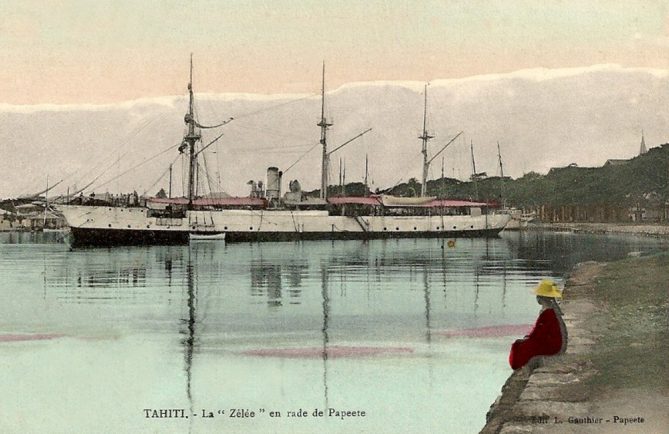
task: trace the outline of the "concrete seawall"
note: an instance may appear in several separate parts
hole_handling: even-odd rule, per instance
[[[611,263],[589,262],[577,265],[572,271],[565,285],[564,300],[561,305],[569,336],[567,351],[564,355],[534,359],[530,365],[513,372],[487,414],[487,422],[481,432],[485,434],[599,432],[603,433],[620,432],[668,433],[669,429],[669,365],[667,357],[669,353],[669,293],[666,288],[669,277],[669,254],[660,254],[646,257],[634,257]]]
[[[588,316],[595,308],[593,304],[578,295],[579,287],[591,284],[592,280],[600,271],[604,265],[599,263],[587,263],[577,266],[567,282],[564,293],[566,299],[561,305],[569,337],[566,353],[560,356],[535,359],[523,368],[513,372],[503,387],[500,395],[487,413],[487,422],[481,433],[485,434],[531,432],[546,431],[561,428],[562,424],[556,424],[556,420],[567,422],[569,418],[586,416],[591,410],[587,397],[572,386],[584,381],[595,373],[587,356],[596,337],[589,329],[583,326],[583,317]]]
[[[528,230],[539,230],[566,231],[578,233],[609,234],[630,234],[646,236],[665,237],[669,237],[669,224],[644,224],[622,223],[534,223],[528,226]]]

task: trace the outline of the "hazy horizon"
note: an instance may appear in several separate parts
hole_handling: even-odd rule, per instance
[[[46,3],[36,0],[10,0],[0,3],[0,59],[4,65],[0,73],[0,104],[41,104],[108,103],[180,93],[187,81],[189,53],[194,53],[197,89],[206,93],[318,93],[321,62],[328,64],[328,88],[335,89],[345,83],[385,80],[430,81],[439,78],[455,79],[482,74],[502,74],[526,68],[560,68],[612,63],[626,67],[669,68],[669,4],[666,0],[591,1],[439,1],[413,2],[374,0],[362,3],[351,0],[315,1],[274,0],[220,3],[212,0],[174,1],[74,0]]]
[[[430,157],[458,131],[465,134],[444,152],[446,176],[464,180],[471,174],[470,141],[475,145],[477,170],[499,175],[496,142],[501,144],[505,175],[516,178],[530,171],[545,173],[551,168],[575,163],[581,166],[600,166],[608,159],[630,158],[638,154],[642,129],[648,149],[668,141],[669,117],[662,108],[669,97],[669,70],[630,67],[608,64],[578,68],[534,69],[457,79],[435,80],[428,87],[428,128],[435,137],[429,144]],[[98,105],[89,104],[32,106],[0,104],[0,143],[14,145],[18,151],[6,153],[1,165],[0,197],[14,197],[43,190],[49,174],[51,182],[67,178],[57,192],[73,191],[101,175],[88,191],[145,191],[151,195],[167,184],[165,172],[171,160],[179,166],[177,150],[172,150],[116,180],[117,176],[169,146],[179,144],[183,133],[183,116],[187,106],[185,94]],[[278,166],[282,171],[311,149],[284,177],[284,184],[298,178],[306,191],[319,187],[320,153],[315,150],[319,136],[320,94],[269,95],[196,93],[197,109],[203,124],[213,124],[232,116],[236,119],[219,131],[224,134],[207,155],[208,169],[219,189],[234,195],[248,195],[247,180],[264,180],[267,166]],[[348,183],[363,180],[365,155],[369,155],[371,187],[388,187],[413,177],[420,180],[420,131],[422,124],[424,83],[415,81],[351,82],[327,93],[326,116],[335,122],[329,134],[330,149],[370,127],[374,130],[335,154],[331,161],[330,184],[338,183],[339,157],[345,164]],[[441,158],[431,165],[429,180],[441,177]],[[175,192],[184,175],[175,170]],[[205,144],[216,135],[204,136]]]

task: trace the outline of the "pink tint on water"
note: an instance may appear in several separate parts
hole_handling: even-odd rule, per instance
[[[18,342],[23,341],[44,340],[48,340],[57,338],[65,336],[61,334],[40,333],[36,334],[0,334],[0,342]]]
[[[530,332],[532,325],[530,324],[514,324],[512,325],[503,325],[461,329],[440,331],[434,332],[434,334],[449,337],[479,337],[483,338],[488,337],[515,336],[521,337]]]
[[[333,346],[326,349],[319,347],[295,348],[265,348],[243,351],[241,354],[252,356],[265,357],[300,358],[322,358],[325,354],[329,358],[343,358],[364,357],[386,355],[409,354],[413,353],[413,349],[406,347],[362,347],[340,346]]]

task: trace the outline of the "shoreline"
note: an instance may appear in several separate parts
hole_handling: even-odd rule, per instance
[[[565,223],[531,223],[526,230],[533,231],[566,231],[576,233],[601,234],[620,234],[637,235],[655,237],[669,237],[669,224],[650,223],[646,224],[630,223],[590,223],[569,222]]]
[[[665,254],[640,258],[631,258],[609,263],[588,262],[577,265],[570,274],[565,286],[565,298],[561,305],[569,337],[567,351],[563,355],[539,358],[510,375],[487,414],[483,434],[503,434],[523,432],[636,432],[640,430],[651,433],[664,432],[669,425],[666,409],[669,403],[669,369],[666,358],[668,348],[666,311],[669,307],[669,295],[666,291],[666,282],[669,275],[669,256]]]

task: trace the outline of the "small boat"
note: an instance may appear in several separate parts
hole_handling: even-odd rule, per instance
[[[220,233],[189,233],[189,241],[218,241],[225,240],[225,232]]]
[[[64,227],[62,228],[43,228],[42,232],[47,233],[53,233],[66,234],[70,232],[70,228],[68,227]]]

